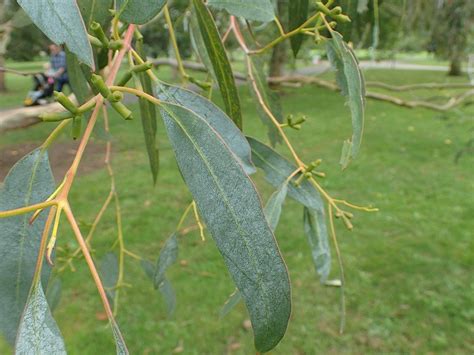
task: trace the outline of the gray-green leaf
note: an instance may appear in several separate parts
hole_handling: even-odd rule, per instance
[[[224,9],[232,15],[236,16],[240,16],[248,20],[252,20],[264,22],[269,22],[275,20],[275,14],[273,5],[270,0],[209,0],[208,3],[211,6],[217,9]]]
[[[244,135],[232,121],[220,108],[210,101],[200,95],[185,89],[163,84],[156,86],[157,95],[161,100],[180,105],[192,111],[208,122],[224,140],[231,150],[236,156],[244,168],[245,172],[250,175],[257,172],[251,160],[251,149]]]
[[[242,299],[242,296],[240,292],[239,292],[237,288],[229,297],[225,303],[224,304],[219,313],[219,317],[222,319],[223,318],[238,304],[239,304]]]
[[[78,58],[90,67],[94,69],[94,63],[92,51],[87,35],[87,32],[79,10],[76,1],[72,0],[17,0],[20,5],[44,34],[57,44],[66,44],[70,51],[76,54]]]
[[[105,32],[112,18],[110,11],[113,5],[113,0],[78,0],[77,2],[87,29],[88,29],[93,21],[98,22],[102,27]]]
[[[176,309],[176,295],[171,283],[166,277],[160,285],[158,290],[159,290],[162,295],[164,299],[167,311],[167,315],[169,319],[170,318],[172,317]]]
[[[15,354],[21,355],[34,354],[66,354],[65,344],[59,329],[51,314],[42,286],[39,283],[34,286],[30,295],[20,322],[15,349]]]
[[[288,17],[289,31],[294,30],[303,24],[307,19],[309,7],[309,0],[290,0],[289,3]],[[306,36],[302,34],[298,34],[290,37],[291,46],[295,59],[297,55]]]
[[[68,74],[70,85],[73,92],[79,104],[84,104],[91,95],[87,80],[83,71],[80,63],[75,54],[66,49],[66,55]]]
[[[282,209],[282,206],[286,198],[288,190],[288,183],[285,182],[272,194],[265,207],[265,214],[269,223],[271,229],[274,233],[279,221]]]
[[[329,276],[331,264],[331,257],[328,239],[324,210],[320,211],[308,209],[307,207],[304,207],[304,229],[307,236],[309,245],[310,245],[312,257],[316,270],[320,277],[320,281],[323,285]]]
[[[178,255],[178,245],[177,236],[174,232],[166,241],[161,251],[157,261],[156,269],[154,273],[154,285],[157,290],[164,281],[165,279],[165,274],[167,270],[170,266],[176,262]]]
[[[29,224],[30,213],[23,215],[0,219],[0,330],[10,343],[14,344],[15,338],[21,315],[24,309],[33,280],[42,232],[44,228],[48,212],[44,211],[33,224]],[[47,153],[37,149],[24,157],[12,168],[4,181],[4,185],[0,190],[0,210],[9,210],[41,202],[47,199],[54,190],[54,182],[50,167]],[[42,269],[42,285],[46,287],[51,268],[45,263]]]
[[[273,149],[261,142],[251,137],[247,137],[248,140],[252,149],[252,158],[256,166],[264,171],[266,180],[276,188],[282,185],[287,179],[296,169],[296,167]],[[299,187],[295,187],[294,183],[298,177],[297,174],[288,185],[288,195],[308,208],[316,210],[324,210],[324,205],[319,193],[306,179],[302,181]]]
[[[149,163],[155,185],[158,177],[160,160],[159,155],[159,151],[157,148],[157,142],[156,135],[157,131],[156,112],[156,108],[154,104],[145,99],[140,97],[139,102],[140,111],[142,126],[144,134],[145,144],[149,160]],[[153,88],[150,77],[144,72],[138,74],[140,82],[144,92],[150,95],[153,95]],[[143,48],[143,44],[140,39],[136,44],[137,50],[140,56],[145,57],[145,52]]]
[[[117,284],[119,276],[119,264],[118,259],[115,253],[109,252],[101,260],[99,269],[100,269],[101,280],[106,291],[107,297],[112,308],[115,302],[115,296],[116,292],[115,288]]]
[[[269,115],[263,108],[259,98],[261,99],[267,108],[271,111],[273,115],[279,123],[283,123],[283,115],[279,95],[270,89],[267,83],[267,81],[262,60],[258,57],[254,56],[248,56],[247,59],[248,81],[250,86],[250,90],[257,106],[259,115],[262,121],[268,127],[268,135],[272,146],[282,142],[281,136],[275,124]]]
[[[256,349],[261,352],[269,351],[276,346],[283,336],[286,330],[291,310],[290,287],[287,270],[272,232],[265,217],[259,196],[254,185],[220,135],[203,118],[182,107],[162,103],[162,116],[177,159],[180,170],[196,202],[200,212],[219,250],[236,285],[244,299],[253,325]]]
[[[189,29],[192,48],[211,75],[213,79],[217,80],[213,68],[212,63],[207,52],[207,50],[202,37],[194,8],[192,11],[190,18],[190,25]]]
[[[167,311],[168,318],[174,314],[176,307],[176,295],[174,290],[169,280],[165,277],[162,282],[158,288],[164,299]],[[154,285],[155,266],[153,263],[147,260],[142,260],[141,265],[146,275],[152,280]]]
[[[337,82],[343,95],[347,97],[347,102],[350,108],[352,119],[353,134],[349,144],[351,144],[349,154],[341,156],[341,165],[345,169],[351,160],[349,158],[353,159],[358,154],[362,139],[364,123],[365,97],[365,84],[363,75],[359,67],[357,60],[353,51],[343,40],[342,36],[337,32],[330,30],[332,39],[327,41],[327,46],[328,56],[332,65],[337,71],[336,76]]]
[[[117,0],[116,3],[116,7],[120,14],[120,19],[128,23],[139,24],[144,24],[148,22],[154,18],[163,8],[167,1],[165,0]]]
[[[240,101],[232,70],[232,69],[215,23],[209,11],[202,0],[193,0],[194,7],[201,35],[206,48],[207,53],[212,64],[214,73],[218,84],[221,95],[223,99],[226,112],[238,127],[242,130],[242,117]]]

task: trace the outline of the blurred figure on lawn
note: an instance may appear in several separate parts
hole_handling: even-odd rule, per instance
[[[69,80],[67,70],[66,59],[66,55],[64,51],[63,51],[61,47],[55,44],[49,45],[51,70],[56,84],[56,91],[61,92],[65,84],[69,84]]]

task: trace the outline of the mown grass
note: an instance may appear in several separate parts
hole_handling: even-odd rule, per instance
[[[472,275],[474,252],[472,233],[474,229],[473,157],[465,154],[456,165],[453,160],[456,153],[472,135],[473,106],[448,114],[440,114],[425,110],[411,110],[373,101],[368,102],[364,141],[360,156],[346,171],[341,172],[338,166],[341,143],[351,134],[348,109],[339,95],[316,87],[306,87],[299,89],[284,89],[283,100],[285,113],[298,112],[310,117],[302,131],[289,133],[294,145],[308,161],[321,157],[324,161],[322,168],[328,176],[323,185],[332,195],[360,204],[376,205],[381,211],[374,214],[356,213],[354,232],[348,232],[338,224],[338,237],[343,254],[347,283],[347,326],[344,335],[338,335],[339,309],[339,291],[321,286],[316,278],[302,225],[302,207],[288,200],[276,234],[293,282],[293,314],[286,337],[272,353],[279,354],[372,353],[473,353],[474,283]],[[242,304],[221,321],[218,315],[220,307],[233,290],[233,286],[210,236],[202,243],[197,231],[180,238],[180,262],[170,270],[168,275],[176,290],[178,304],[175,316],[168,320],[161,296],[155,292],[136,260],[126,259],[126,281],[133,286],[121,290],[118,320],[132,354],[159,354],[182,350],[186,354],[252,354],[252,334],[241,325],[248,317]],[[173,232],[184,208],[191,202],[191,197],[181,179],[161,122],[159,126],[161,169],[156,187],[152,187],[139,119],[127,122],[112,114],[113,160],[122,207],[127,248],[151,260],[155,260],[166,237]],[[110,330],[103,318],[101,304],[87,268],[81,260],[75,263],[76,271],[62,273],[63,295],[55,315],[71,354],[112,354],[114,349]],[[71,204],[85,231],[108,193],[109,181],[105,170],[78,177],[71,194]],[[367,78],[398,84],[446,80],[440,73],[373,70],[366,73]],[[96,259],[109,250],[116,237],[113,208],[109,208],[93,241]],[[265,139],[264,129],[257,116],[255,106],[245,87],[241,87],[246,134]],[[3,135],[0,140],[0,148],[22,141],[41,142],[52,127],[45,124]],[[73,235],[63,222],[59,245],[75,247]],[[255,179],[265,199],[272,190],[259,175]],[[439,95],[426,92],[405,94],[410,97]],[[335,260],[331,277],[339,277]]]

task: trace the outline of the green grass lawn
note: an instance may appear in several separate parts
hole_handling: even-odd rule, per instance
[[[309,118],[302,131],[288,133],[295,146],[307,161],[323,158],[322,169],[328,176],[323,185],[332,195],[360,204],[377,206],[381,211],[373,214],[356,213],[355,228],[351,233],[338,224],[338,235],[344,260],[347,283],[347,326],[344,335],[338,335],[339,309],[339,290],[320,285],[314,271],[302,224],[302,208],[292,200],[286,202],[276,235],[288,266],[293,286],[293,312],[288,332],[273,354],[384,353],[435,353],[466,354],[474,352],[474,282],[473,278],[474,252],[474,204],[473,155],[464,155],[456,165],[453,161],[455,154],[472,135],[473,106],[447,114],[401,108],[368,100],[364,141],[359,157],[346,171],[341,172],[338,165],[341,144],[350,134],[350,119],[348,110],[341,95],[316,87],[284,90],[283,102],[285,113],[300,112]],[[179,263],[171,268],[168,275],[177,293],[177,311],[172,319],[167,318],[164,303],[134,259],[126,260],[126,280],[132,287],[121,290],[118,320],[132,354],[165,354],[182,349],[184,354],[249,354],[253,352],[253,336],[241,325],[249,317],[241,304],[224,319],[219,320],[219,309],[234,288],[210,235],[204,243],[196,231],[180,238]],[[181,179],[161,122],[159,126],[159,143],[161,151],[161,169],[157,185],[152,186],[139,119],[127,123],[114,114],[110,120],[114,151],[113,163],[123,210],[124,232],[128,249],[154,261],[164,241],[174,230],[183,211],[192,200]],[[103,318],[101,303],[87,269],[82,260],[75,263],[76,272],[67,271],[62,274],[63,294],[55,315],[71,354],[113,354],[114,350],[111,332]],[[78,177],[71,194],[72,207],[86,231],[108,192],[109,182],[106,171],[98,170]],[[366,73],[367,80],[382,80],[395,84],[446,81],[442,73],[374,70]],[[95,236],[93,246],[97,260],[109,250],[116,237],[113,208],[109,208]],[[22,142],[41,143],[53,126],[42,124],[25,130],[7,133],[0,137],[0,149]],[[244,85],[241,90],[246,134],[266,139],[264,129],[257,116],[254,104]],[[58,245],[75,248],[74,237],[64,222]],[[258,173],[255,179],[266,200],[272,190]],[[437,96],[439,92],[415,92],[404,96],[414,99],[420,95]],[[13,106],[14,102],[1,96],[0,108]],[[22,91],[26,83],[16,79],[14,90]],[[331,277],[338,278],[337,264],[334,259]]]

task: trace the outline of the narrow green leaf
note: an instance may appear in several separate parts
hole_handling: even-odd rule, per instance
[[[179,168],[196,202],[200,212],[219,250],[236,285],[244,299],[253,325],[256,349],[261,352],[269,351],[276,346],[283,336],[286,330],[291,310],[290,287],[287,270],[278,248],[276,241],[265,217],[259,196],[254,185],[234,155],[220,136],[203,118],[182,107],[162,103],[162,116],[175,153]]]
[[[238,127],[242,130],[242,117],[240,101],[231,66],[215,23],[209,11],[202,0],[193,0],[193,3],[201,35],[207,51],[210,60],[212,64],[214,73],[223,99],[226,112]]]
[[[78,58],[90,67],[94,69],[94,63],[91,46],[87,36],[87,32],[78,7],[75,0],[64,0],[60,1],[42,0],[18,0],[18,4],[22,7],[39,29],[54,42],[58,44],[66,44],[70,51],[76,54]]]
[[[340,160],[339,162],[343,169],[345,169],[348,165],[350,162],[351,157],[352,145],[350,140],[345,140],[343,143]]]
[[[139,103],[142,126],[144,134],[146,150],[148,155],[149,163],[154,183],[156,184],[159,171],[159,166],[160,162],[156,139],[157,129],[156,114],[156,108],[154,104],[143,98],[139,98]],[[153,95],[153,86],[150,77],[144,72],[138,74],[139,79],[144,92],[150,95]],[[142,41],[137,41],[136,47],[140,56],[146,57]]]
[[[354,158],[358,154],[362,139],[364,123],[365,97],[365,84],[363,76],[354,53],[350,47],[344,42],[342,36],[337,32],[330,30],[332,39],[327,41],[327,46],[328,56],[333,67],[337,70],[336,75],[337,82],[343,95],[347,97],[347,103],[350,108],[352,119],[353,134],[351,139],[350,158]],[[344,168],[349,164],[348,159],[341,159]]]
[[[54,312],[58,305],[60,301],[62,292],[62,285],[61,280],[57,277],[55,277],[53,281],[49,283],[46,292],[46,298],[50,309],[52,313]]]
[[[117,284],[119,276],[119,264],[118,259],[115,253],[109,252],[101,260],[99,268],[100,272],[101,280],[106,291],[107,297],[111,306],[113,307],[115,300],[115,296],[116,292],[115,288]]]
[[[232,15],[237,16],[243,17],[248,20],[252,20],[264,22],[269,22],[275,20],[275,14],[273,5],[270,0],[208,0],[208,4],[213,7],[217,9],[224,9]]]
[[[39,282],[33,287],[20,322],[17,340],[16,338],[15,354],[21,355],[30,354],[66,354],[65,344],[59,329],[54,319],[51,314],[42,286]]]
[[[176,262],[178,255],[178,245],[177,236],[174,232],[166,241],[161,251],[157,261],[156,268],[154,274],[154,284],[156,290],[165,280],[165,274],[167,270],[170,266]]]
[[[256,166],[264,171],[266,180],[273,186],[277,188],[283,184],[287,179],[297,168],[286,159],[270,147],[259,141],[251,137],[247,137],[248,140],[252,149],[252,158]],[[311,209],[318,210],[324,210],[324,205],[319,193],[307,180],[303,180],[300,186],[296,187],[294,184],[299,175],[296,175],[288,185],[288,195],[303,205]]]
[[[163,84],[156,86],[156,91],[160,99],[164,101],[182,106],[192,111],[208,122],[224,140],[231,150],[236,156],[247,174],[254,174],[256,171],[251,159],[251,149],[245,137],[235,124],[232,121],[220,108],[210,101],[203,97],[191,91],[181,88]]]
[[[275,232],[277,226],[280,218],[283,203],[286,198],[287,193],[289,184],[285,183],[280,186],[280,188],[272,194],[265,207],[264,212],[270,227],[273,232]],[[222,308],[220,312],[220,318],[224,317],[243,299],[240,293],[237,288],[231,295],[225,303]]]
[[[288,14],[289,18],[288,21],[289,27],[289,31],[294,30],[303,24],[307,19],[309,8],[309,0],[290,0],[288,6],[289,4]],[[300,34],[290,37],[290,41],[292,50],[295,58],[296,58],[299,51],[304,40],[306,36],[302,34]]]
[[[113,0],[77,0],[77,2],[87,29],[89,29],[92,22],[94,21],[99,23],[105,31],[109,27],[112,17],[110,10],[113,8]]]
[[[73,92],[79,104],[83,104],[90,98],[91,92],[86,78],[84,72],[81,67],[81,65],[75,54],[66,49],[66,54],[67,68],[70,85]]]
[[[269,223],[271,229],[274,233],[279,221],[282,209],[282,206],[286,198],[288,190],[288,183],[285,182],[272,194],[265,207],[265,214]]]
[[[283,115],[279,95],[270,89],[267,83],[267,79],[265,75],[264,67],[261,58],[254,56],[249,56],[247,60],[248,70],[249,76],[248,81],[250,86],[250,90],[257,105],[259,115],[262,121],[268,127],[268,135],[272,146],[282,142],[281,136],[277,128],[267,112],[265,112],[259,99],[259,95],[264,103],[274,116],[278,122],[283,123]],[[255,82],[255,86],[253,85],[253,81]]]
[[[128,23],[139,24],[144,24],[148,22],[154,18],[163,8],[167,1],[165,0],[152,0],[154,1],[146,0],[116,0],[116,7],[120,14],[120,19]]]
[[[155,264],[147,260],[142,260],[141,263],[142,268],[144,271],[147,277],[154,281],[155,268]]]
[[[172,317],[175,311],[176,307],[176,295],[174,290],[169,280],[165,277],[163,281],[158,288],[164,299],[167,310],[168,317]],[[152,280],[154,285],[155,266],[153,263],[147,260],[142,260],[141,265],[146,275]]]
[[[240,292],[239,292],[237,288],[229,297],[227,300],[224,304],[219,313],[219,316],[221,319],[225,317],[235,306],[239,304],[242,299],[242,296]]]
[[[116,354],[119,355],[128,355],[129,353],[128,349],[126,345],[123,337],[117,323],[113,321],[114,322],[111,321],[110,323],[115,341],[116,349]]]
[[[15,338],[21,315],[23,311],[31,288],[37,260],[42,233],[48,212],[44,211],[32,225],[28,224],[31,214],[27,214],[8,218],[0,219],[0,330],[10,343],[14,344]],[[54,182],[50,167],[47,153],[37,149],[24,157],[12,168],[4,181],[3,186],[0,190],[0,210],[9,210],[41,202],[47,199],[54,190]],[[42,269],[42,285],[46,287],[51,268],[45,263]]]
[[[200,59],[200,60],[204,65],[211,75],[213,79],[217,81],[217,79],[213,69],[213,66],[207,51],[204,41],[202,37],[197,19],[194,8],[191,11],[189,33],[190,31],[190,37],[192,46],[194,51]]]
[[[110,26],[112,18],[113,17],[110,10],[113,8],[114,0],[77,0],[78,5],[87,30],[90,30],[91,22],[96,22],[100,24],[105,33],[109,33]],[[108,63],[108,48],[98,48],[94,47],[92,48],[96,66],[96,72],[105,67]],[[86,78],[90,80],[90,69],[86,68],[82,63],[81,68]],[[71,85],[74,91],[74,87],[71,80]],[[68,64],[68,72],[70,72],[69,66]]]
[[[320,281],[323,285],[329,276],[331,264],[331,257],[328,239],[324,210],[311,210],[304,206],[304,229],[307,236],[314,264],[317,272],[320,276]]]
[[[176,295],[171,283],[168,279],[164,278],[163,282],[160,285],[158,290],[159,290],[162,295],[164,299],[167,311],[167,315],[169,319],[173,316],[176,309]]]

